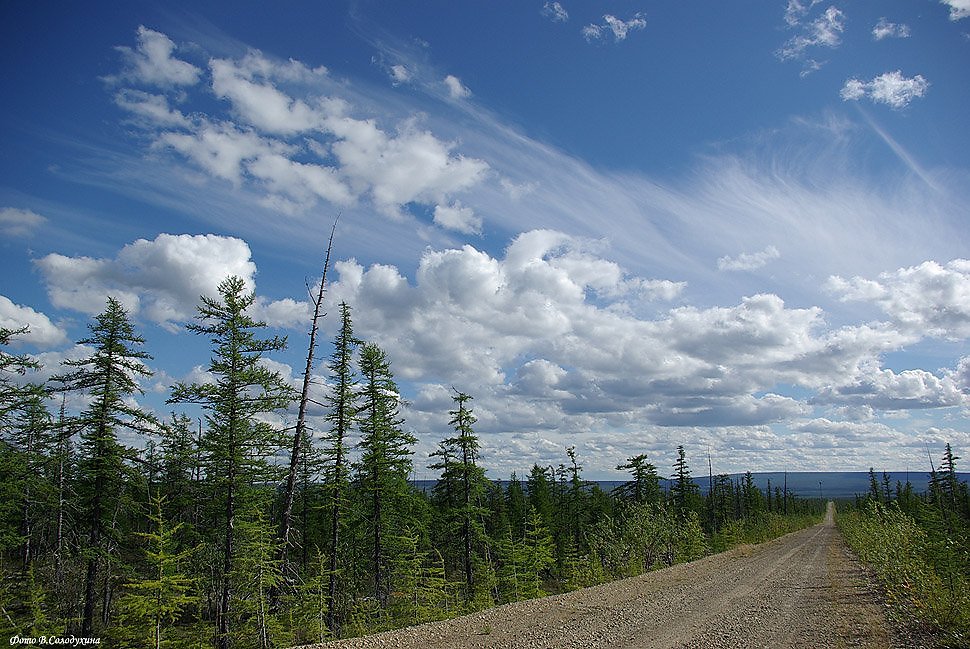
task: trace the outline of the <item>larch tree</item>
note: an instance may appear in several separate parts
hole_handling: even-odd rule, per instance
[[[349,439],[358,413],[358,380],[354,365],[354,355],[359,342],[354,336],[350,307],[345,303],[340,303],[341,325],[333,344],[333,352],[328,366],[332,379],[332,386],[326,400],[329,430],[325,432],[323,453],[327,462],[325,484],[329,497],[329,537],[327,541],[327,559],[328,563],[326,615],[326,625],[333,637],[340,637],[340,625],[338,617],[338,589],[340,578],[338,568],[342,554],[341,545],[344,541],[341,532],[346,524],[347,512],[347,497],[350,481],[348,454],[350,447]]]
[[[446,453],[448,448],[453,461],[444,463],[442,481],[451,486],[454,508],[445,514],[451,518],[460,543],[461,562],[465,585],[465,595],[468,600],[474,599],[475,581],[474,568],[476,560],[475,546],[484,541],[485,531],[482,523],[485,511],[481,501],[487,487],[487,482],[484,469],[478,465],[479,441],[473,429],[476,419],[468,404],[472,396],[456,390],[453,399],[457,408],[448,412],[451,417],[450,423],[457,435],[443,441],[441,452]]]
[[[206,479],[212,490],[212,496],[221,507],[222,564],[219,576],[222,581],[218,607],[217,645],[223,649],[232,645],[233,585],[236,548],[235,528],[237,515],[253,494],[251,485],[274,480],[273,467],[268,460],[282,445],[281,435],[262,418],[267,414],[286,408],[293,401],[294,393],[280,374],[267,368],[262,362],[266,354],[284,349],[287,341],[277,336],[262,338],[257,334],[267,325],[253,319],[246,311],[255,303],[255,293],[246,291],[244,280],[232,275],[218,285],[219,299],[202,295],[196,322],[186,326],[196,334],[210,337],[212,354],[208,368],[213,382],[175,385],[169,402],[198,403],[206,413],[207,430],[201,441]]]
[[[90,336],[79,341],[78,345],[90,345],[93,349],[92,356],[78,360],[69,360],[64,363],[71,370],[52,379],[65,391],[84,393],[90,400],[88,407],[79,417],[81,459],[78,467],[82,505],[88,527],[87,556],[84,603],[81,625],[81,636],[94,636],[94,618],[98,570],[107,553],[104,537],[111,527],[109,518],[118,507],[118,499],[123,490],[124,478],[129,472],[124,461],[129,452],[118,440],[117,431],[125,429],[146,433],[156,431],[157,423],[151,415],[131,403],[129,397],[142,392],[137,379],[152,375],[144,363],[153,357],[140,349],[145,340],[137,335],[125,309],[116,299],[108,296],[105,310],[89,326]]]
[[[399,533],[409,506],[407,501],[411,496],[408,480],[412,467],[412,447],[416,442],[415,437],[402,429],[403,420],[399,413],[400,396],[385,353],[376,344],[364,344],[360,354],[360,366],[361,378],[359,421],[361,455],[357,465],[358,479],[366,510],[367,537],[371,548],[370,554],[375,598],[381,609],[386,609],[390,592],[389,578],[391,557],[390,552]]]

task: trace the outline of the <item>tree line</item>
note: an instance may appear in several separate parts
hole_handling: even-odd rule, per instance
[[[6,350],[25,329],[0,332],[0,635],[100,637],[107,646],[194,647],[274,647],[339,638],[454,616],[493,605],[579,588],[692,559],[743,542],[758,542],[818,520],[821,501],[798,499],[778,486],[761,491],[749,473],[739,480],[712,474],[703,494],[680,445],[668,484],[644,454],[617,465],[630,479],[610,492],[583,477],[582,458],[569,446],[558,466],[533,466],[527,475],[492,481],[481,464],[472,395],[454,389],[449,423],[452,434],[439,442],[429,460],[438,477],[430,490],[418,489],[412,479],[416,436],[405,427],[402,399],[385,351],[355,336],[351,306],[339,304],[339,324],[328,360],[326,397],[316,403],[310,390],[325,275],[316,294],[302,391],[294,389],[264,361],[287,344],[248,314],[255,298],[238,276],[223,280],[215,297],[203,296],[188,331],[209,341],[208,380],[173,385],[168,400],[174,412],[165,420],[138,406],[140,382],[151,375],[145,344],[121,303],[110,297],[79,344],[92,351],[86,358],[65,361],[61,371],[43,385],[28,382],[37,362]],[[311,406],[324,409],[326,426],[313,431],[306,416]],[[297,424],[285,428],[274,415],[297,404]],[[84,405],[76,412],[67,412],[66,395],[77,395]],[[198,420],[184,414],[187,407],[203,413]]]

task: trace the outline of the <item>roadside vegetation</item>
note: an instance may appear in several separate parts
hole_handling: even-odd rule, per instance
[[[919,625],[930,632],[943,646],[964,647],[970,645],[970,496],[966,482],[957,481],[956,458],[948,444],[939,467],[934,466],[929,491],[915,495],[911,484],[891,483],[885,473],[881,481],[870,468],[870,492],[839,513],[837,521],[842,534],[861,559],[872,568],[883,587],[893,616],[902,623]]]
[[[239,278],[227,278],[216,297],[203,297],[190,330],[211,344],[205,381],[173,385],[168,402],[177,410],[164,420],[137,406],[141,382],[150,375],[145,344],[121,304],[110,298],[81,343],[90,355],[69,362],[46,384],[29,382],[37,363],[6,351],[22,331],[0,330],[0,636],[70,636],[102,638],[102,647],[276,647],[353,636],[457,615],[503,603],[576,589],[686,561],[742,543],[757,543],[819,521],[825,503],[798,499],[780,485],[761,491],[750,476],[706,475],[706,494],[700,489],[681,446],[676,464],[663,473],[640,454],[617,466],[630,480],[611,492],[583,478],[583,458],[570,446],[557,466],[532,466],[527,475],[494,481],[480,463],[472,396],[455,389],[449,414],[452,432],[430,457],[438,482],[426,492],[412,483],[415,433],[408,428],[390,362],[381,348],[354,336],[351,307],[341,304],[339,329],[326,364],[326,397],[317,403],[308,395],[315,341],[311,336],[304,389],[295,391],[266,361],[287,343],[247,314],[254,297]],[[284,427],[281,413],[299,411],[297,426]],[[305,414],[311,409],[326,425],[314,430]],[[65,405],[70,394],[83,406],[72,412]]]

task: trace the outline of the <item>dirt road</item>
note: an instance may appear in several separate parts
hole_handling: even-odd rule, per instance
[[[332,649],[353,647],[431,649],[460,647],[519,648],[599,647],[641,649],[651,647],[882,647],[903,646],[889,634],[879,601],[833,525],[831,504],[824,523],[758,546],[749,546],[637,577],[561,595],[507,605],[452,620],[318,646]]]

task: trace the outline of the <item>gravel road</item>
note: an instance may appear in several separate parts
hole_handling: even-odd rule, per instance
[[[331,649],[356,648],[434,649],[469,648],[577,648],[746,647],[902,647],[916,644],[891,634],[877,594],[846,547],[834,525],[832,504],[823,523],[758,546],[745,546],[687,564],[682,564],[636,577],[560,595],[506,605],[459,618],[312,647]]]

